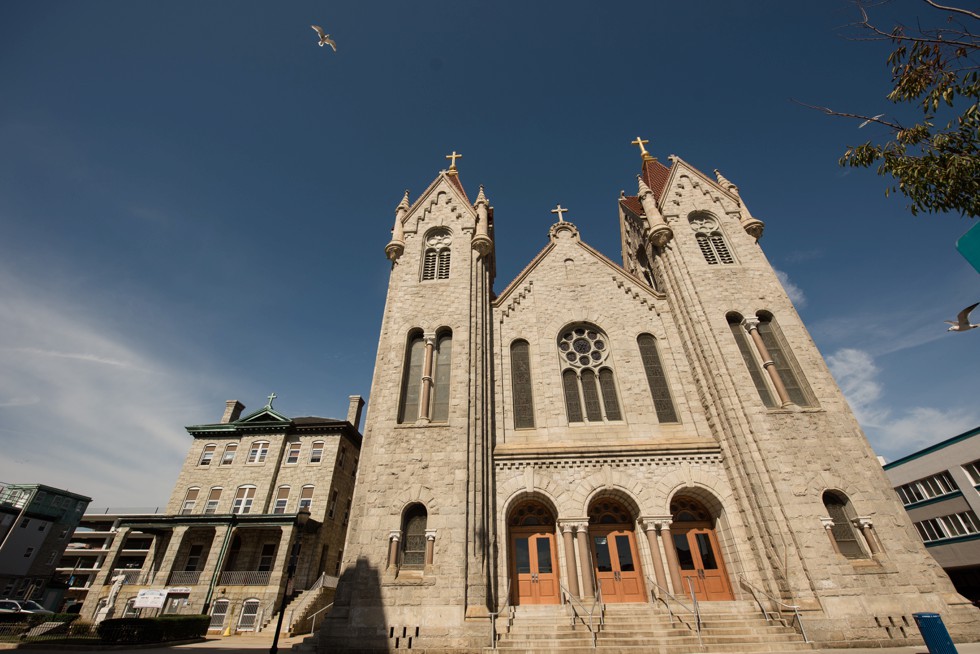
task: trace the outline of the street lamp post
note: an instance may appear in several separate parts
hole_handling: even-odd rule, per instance
[[[278,650],[278,642],[284,618],[284,615],[288,600],[293,578],[296,571],[298,555],[303,532],[310,515],[310,511],[304,507],[297,514],[294,524],[298,532],[297,536],[292,544],[288,562],[287,573],[286,587],[284,588],[279,610],[277,625],[274,633],[272,645],[269,650],[270,654],[277,654]]]

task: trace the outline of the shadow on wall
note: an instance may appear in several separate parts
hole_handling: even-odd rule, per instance
[[[333,605],[319,631],[317,650],[322,653],[351,650],[387,652],[391,649],[406,649],[411,647],[410,643],[401,641],[407,638],[416,638],[416,634],[391,633],[382,603],[380,571],[369,564],[368,560],[362,557],[344,571],[339,581]]]

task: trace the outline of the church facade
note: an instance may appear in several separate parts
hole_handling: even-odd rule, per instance
[[[560,206],[543,249],[498,295],[494,291],[494,214],[482,187],[470,202],[453,161],[413,203],[405,192],[385,252],[392,265],[342,579],[321,636],[321,650],[412,648],[475,651],[490,644],[490,617],[515,607],[556,605],[572,597],[580,606],[649,605],[651,611],[669,601],[742,604],[762,597],[774,611],[797,605],[809,639],[819,645],[917,643],[911,614],[938,611],[955,637],[980,638],[976,610],[958,594],[919,540],[840,390],[758,243],[765,226],[749,212],[736,187],[717,171],[710,177],[674,155],[666,165],[649,155],[638,138],[642,158],[634,195],[617,199],[623,259],[616,263],[590,247]]]

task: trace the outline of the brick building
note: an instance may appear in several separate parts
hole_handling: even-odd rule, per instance
[[[91,516],[92,533],[80,533],[60,570],[70,570],[85,591],[82,617],[96,621],[109,617],[159,613],[211,613],[213,630],[260,630],[274,620],[284,593],[293,598],[289,608],[295,622],[327,601],[340,567],[362,440],[358,429],[363,399],[352,395],[347,420],[307,417],[287,418],[272,408],[273,395],[266,406],[242,418],[243,404],[229,400],[220,423],[186,427],[193,440],[163,514],[124,515]],[[296,566],[291,588],[287,572],[294,552]],[[150,595],[156,596],[158,607],[139,608]]]
[[[759,245],[764,223],[751,215],[736,186],[719,174],[709,176],[674,155],[665,166],[648,154],[639,140],[642,157],[635,194],[614,201],[623,245],[619,264],[589,246],[561,207],[539,254],[498,293],[494,291],[495,214],[482,188],[471,202],[453,161],[413,203],[407,193],[396,209],[391,241],[385,249],[391,270],[366,423],[362,464],[340,586],[320,639],[321,651],[423,648],[475,651],[490,644],[491,618],[498,613],[495,638],[516,639],[523,619],[553,625],[556,635],[573,609],[580,618],[597,605],[628,623],[634,634],[654,623],[665,603],[678,613],[696,597],[702,613],[733,616],[742,624],[764,609],[782,616],[820,646],[919,643],[911,613],[936,610],[956,637],[980,638],[980,620],[923,546],[836,383]],[[583,646],[568,633],[569,640],[539,641],[539,647]],[[775,216],[770,228],[786,229]]]

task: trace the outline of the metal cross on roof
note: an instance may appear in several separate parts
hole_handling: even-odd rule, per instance
[[[277,396],[273,391],[268,398],[268,402],[267,407],[271,409],[272,407],[273,400],[277,398]]]
[[[649,156],[649,155],[644,146],[645,144],[649,143],[649,140],[643,140],[639,136],[634,140],[630,142],[633,144],[638,145],[641,151],[641,155],[645,157]]]
[[[562,208],[560,204],[557,204],[555,209],[551,210],[551,213],[557,213],[559,218],[559,222],[564,222],[563,217],[563,213],[568,211],[568,209]]]
[[[455,169],[456,167],[455,160],[462,157],[462,155],[455,152],[455,149],[451,155],[446,155],[446,159],[451,159],[451,164],[450,169]]]

